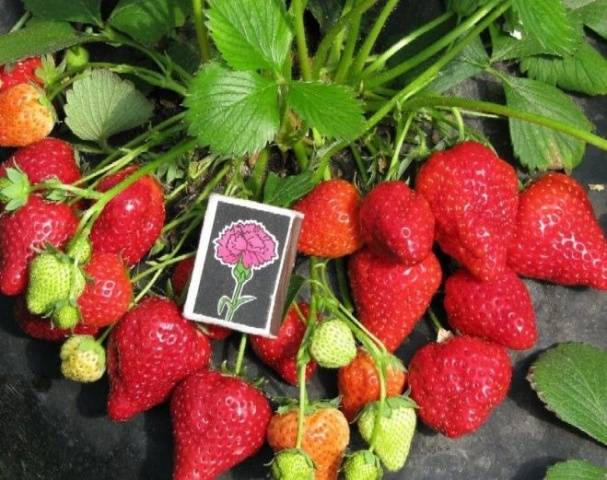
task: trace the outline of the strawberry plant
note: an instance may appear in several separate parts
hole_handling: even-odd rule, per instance
[[[26,333],[35,338],[64,342],[60,355],[62,372],[70,381],[93,382],[109,372],[108,415],[121,422],[170,400],[175,444],[175,479],[217,477],[258,452],[266,439],[276,454],[268,469],[275,478],[376,478],[405,467],[418,420],[450,438],[475,433],[507,397],[513,371],[507,349],[533,349],[540,334],[524,277],[558,284],[607,290],[607,240],[583,186],[568,175],[582,160],[588,145],[607,151],[607,140],[599,136],[572,94],[607,95],[607,62],[598,45],[607,38],[606,0],[446,0],[443,13],[391,40],[383,33],[400,0],[23,0],[26,12],[9,33],[0,36],[0,146],[11,149],[0,170],[0,293],[17,298],[16,318]],[[239,336],[235,358],[211,358],[211,341],[229,341],[231,329],[189,322],[179,313],[194,266],[195,247],[210,195],[215,192],[294,210],[305,215],[296,250],[307,259],[307,274],[292,276],[277,339]],[[604,352],[589,346],[563,345],[542,355],[530,372],[532,387],[557,416],[605,444]],[[218,311],[229,320],[254,297],[242,289],[267,258],[247,258],[229,243],[238,241],[239,225],[220,240],[236,289],[222,297]],[[246,379],[246,351],[249,346],[280,380],[297,387],[292,399],[271,398],[267,384]],[[503,119],[517,164],[502,159],[472,120],[486,116]],[[440,337],[417,351],[407,370],[398,356],[400,348],[428,311]],[[318,368],[336,369],[342,402],[310,398],[307,384]],[[503,103],[457,95],[462,83],[473,78],[489,79],[501,88]],[[547,479],[602,476],[604,468],[573,460],[550,468]],[[456,332],[446,333],[429,306],[443,291],[446,318]],[[356,423],[365,447],[348,453],[352,430],[348,422]]]

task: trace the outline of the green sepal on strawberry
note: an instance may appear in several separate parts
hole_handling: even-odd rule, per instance
[[[380,480],[383,476],[383,470],[379,458],[369,450],[362,450],[356,452],[349,456],[345,462],[342,470],[344,474],[345,480]]]
[[[415,431],[417,420],[415,403],[406,397],[392,397],[385,400],[383,407],[380,401],[368,405],[361,414],[357,422],[361,435],[370,445],[388,471],[397,471],[403,468],[406,462]],[[374,428],[379,429],[374,437]],[[379,422],[376,428],[376,421]]]
[[[310,348],[310,353],[312,357],[321,367],[334,369],[342,367],[349,364],[356,357],[357,351],[354,335],[346,323],[337,319],[330,319],[322,322],[314,329],[311,339]]]
[[[61,370],[64,377],[73,381],[85,383],[95,382],[101,378],[105,372],[106,366],[106,355],[105,350],[101,344],[96,341],[94,337],[87,335],[75,335],[67,340],[63,345],[60,352],[61,364]]]
[[[314,480],[315,476],[315,468],[313,462],[306,452],[300,449],[287,449],[277,453],[271,464],[271,471],[273,480]]]

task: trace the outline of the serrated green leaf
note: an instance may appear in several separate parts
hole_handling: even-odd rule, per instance
[[[66,94],[67,102],[64,108],[66,115],[66,123],[73,133],[83,140],[100,141],[106,140],[114,134],[134,128],[143,124],[152,116],[153,106],[141,93],[137,91],[132,83],[107,70],[94,70],[89,74],[75,81],[72,88]]]
[[[184,103],[189,108],[186,115],[190,134],[197,137],[202,145],[208,145],[215,153],[239,156],[259,150],[273,139],[278,130],[280,122],[280,115],[278,103],[278,88],[275,82],[267,79],[254,72],[233,72],[213,63],[208,65],[199,72],[191,84],[191,93]]]
[[[66,0],[24,0],[26,8],[32,12],[38,18],[50,20],[67,21],[101,24],[101,15],[100,8],[101,0],[71,0],[67,3]]]
[[[364,120],[362,105],[355,97],[353,91],[347,87],[339,85],[330,85],[319,82],[311,82],[295,81],[290,86],[287,101],[290,107],[310,126],[315,128],[322,134],[329,137],[350,140],[355,138],[363,128]]]
[[[533,36],[520,32],[520,38],[516,38],[511,35],[500,31],[496,28],[492,26],[490,29],[492,44],[492,49],[491,62],[495,63],[508,60],[525,58],[530,56],[548,53],[548,50],[537,41]]]
[[[309,172],[305,172],[298,175],[282,177],[273,172],[270,172],[266,181],[264,191],[264,203],[282,207],[289,207],[295,202],[311,191],[315,187],[315,183],[313,174]]]
[[[545,405],[561,419],[586,433],[600,442],[607,445],[607,351],[591,345],[580,343],[566,343],[558,346],[541,355],[537,361],[533,364],[529,374],[529,381]]]
[[[144,44],[155,44],[177,26],[183,23],[189,4],[189,0],[120,0],[108,19],[110,25],[120,31],[127,34],[136,40]]]
[[[559,55],[569,55],[574,53],[582,40],[580,31],[566,9],[562,0],[513,0],[513,6],[520,17],[525,32],[534,37],[547,52]]]
[[[607,40],[607,0],[565,0],[565,5],[588,27]]]
[[[74,30],[69,23],[53,21],[38,21],[20,30],[4,35],[0,35],[0,65],[13,62],[27,57],[52,53],[80,43],[86,39],[87,35]]]
[[[510,119],[510,131],[515,154],[524,166],[531,170],[564,169],[572,169],[580,163],[585,151],[585,143],[568,135],[540,126],[514,119]],[[535,80],[523,78],[508,77],[504,84],[507,102],[510,107],[525,111],[530,111],[540,115],[567,123],[588,131],[592,130],[592,125],[578,106],[572,99],[557,88]]]
[[[598,51],[588,43],[584,43],[574,55],[564,57],[544,56],[537,56],[526,58],[521,63],[521,69],[531,77],[552,85],[557,85],[564,89],[594,95],[600,95],[607,94],[607,59]]]
[[[545,480],[607,480],[607,469],[596,466],[584,461],[576,460],[570,460],[565,462],[559,463],[549,468]]]
[[[321,31],[325,32],[339,20],[345,5],[345,0],[309,0],[307,7],[319,24]]]
[[[228,64],[238,70],[276,69],[280,70],[290,50],[292,35],[285,14],[283,6],[279,0],[266,0],[262,2],[258,0],[213,0],[210,8],[207,12],[210,30],[217,47]]]

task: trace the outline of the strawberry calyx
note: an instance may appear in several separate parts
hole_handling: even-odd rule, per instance
[[[26,174],[17,165],[6,169],[6,176],[0,178],[0,202],[5,203],[4,210],[11,212],[16,211],[27,203],[32,187]]]

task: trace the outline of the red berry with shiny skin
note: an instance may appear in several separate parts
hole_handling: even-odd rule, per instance
[[[395,181],[381,183],[376,187],[363,199],[360,209],[360,221],[363,240],[372,251],[379,255],[383,255],[407,265],[413,265],[425,259],[431,252],[435,234],[435,220],[429,205],[425,198],[408,187],[404,182]]]
[[[518,200],[518,180],[514,168],[499,158],[489,148],[474,142],[465,142],[449,150],[433,155],[420,171],[416,183],[416,190],[427,199],[436,218],[437,230],[436,238],[442,250],[455,259],[473,274],[483,281],[494,280],[505,271],[507,260],[507,249],[514,233]]]
[[[359,217],[360,195],[355,186],[344,180],[338,179],[323,182],[316,187],[306,196],[294,205],[293,209],[305,214],[298,245],[299,252],[303,254],[328,258],[337,258],[352,254],[361,247],[362,243],[360,232]]]
[[[78,325],[73,329],[61,329],[54,327],[50,319],[31,314],[27,309],[24,298],[20,297],[15,304],[14,315],[17,322],[21,328],[29,337],[50,342],[61,342],[74,335],[90,335],[95,336],[99,331],[98,327],[83,325]]]
[[[214,371],[202,370],[180,383],[175,390],[171,402],[171,412],[175,445],[175,463],[173,480],[213,480],[258,452],[265,442],[266,432],[272,413],[268,400],[261,391],[236,377],[222,375]]]
[[[81,324],[100,327],[111,325],[116,322],[128,311],[132,298],[132,286],[125,266],[121,258],[113,254],[106,254],[94,253],[83,269],[87,280],[86,286],[77,303],[81,314]]]
[[[139,262],[150,250],[160,235],[165,222],[165,210],[163,189],[159,182],[151,176],[147,175],[138,180],[110,201],[105,207],[93,227],[90,237],[95,252],[120,254],[128,265],[133,265]],[[104,192],[115,186],[137,171],[137,167],[130,167],[104,179],[98,186],[99,191]]]
[[[108,400],[108,414],[113,420],[124,421],[165,401],[179,382],[188,376],[208,365],[211,355],[211,346],[209,340],[190,322],[182,316],[176,304],[170,300],[157,297],[148,297],[121,319],[112,332],[108,345],[108,372],[110,380],[110,394]]]
[[[11,296],[23,293],[27,284],[27,273],[29,265],[37,252],[42,251],[48,244],[61,249],[74,234],[77,228],[78,220],[72,208],[65,204],[48,202],[36,195],[31,195],[25,205],[13,212],[6,212],[0,215],[0,293]]]
[[[479,429],[488,419],[493,411],[507,397],[512,375],[511,361],[505,348],[478,338],[466,336],[457,336],[440,343],[431,343],[417,351],[412,360],[409,369],[409,382],[412,397],[419,407],[419,415],[424,423],[448,437],[455,438],[469,434]]]
[[[430,302],[440,285],[442,274],[440,264],[433,252],[421,262],[413,266],[407,266],[375,255],[365,248],[351,257],[349,264],[350,285],[357,309],[358,317],[368,330],[381,340],[389,351],[394,352],[405,340],[429,306]]]
[[[36,74],[36,70],[42,67],[42,62],[40,57],[31,57],[19,61],[13,64],[5,65],[0,68],[0,92],[18,84],[33,82],[42,86],[44,83]]]
[[[178,298],[182,295],[183,291],[189,283],[194,266],[195,260],[194,258],[188,258],[178,263],[173,271],[171,278],[171,283],[175,294]],[[213,340],[224,340],[232,334],[232,330],[219,326],[207,324],[201,324],[205,331],[207,336]]]
[[[604,233],[596,218],[594,211],[584,187],[571,177],[557,173],[550,173],[533,182],[520,196],[519,208],[514,238],[510,246],[508,262],[511,268],[521,276],[545,280],[558,284],[588,286],[602,290],[607,290],[607,241]]]
[[[6,168],[17,168],[23,171],[31,184],[36,184],[55,178],[66,184],[73,184],[81,178],[81,173],[75,157],[73,148],[68,142],[49,137],[17,150],[8,160],[0,164],[0,176],[6,176]]]
[[[445,286],[445,295],[444,304],[450,325],[463,334],[480,337],[514,350],[525,350],[533,347],[537,342],[538,334],[533,306],[527,287],[515,273],[508,269],[498,280],[483,282],[462,269],[447,279]]]
[[[255,336],[251,337],[252,348],[260,359],[279,373],[285,381],[294,385],[297,384],[297,369],[296,360],[297,354],[306,331],[306,325],[302,320],[296,308],[293,305],[289,310],[281,326],[276,339],[272,339],[259,336]],[[306,379],[310,379],[316,371],[316,363],[310,362],[307,367],[306,375]],[[303,303],[299,303],[298,307],[304,317],[307,317],[309,310],[308,305]]]

